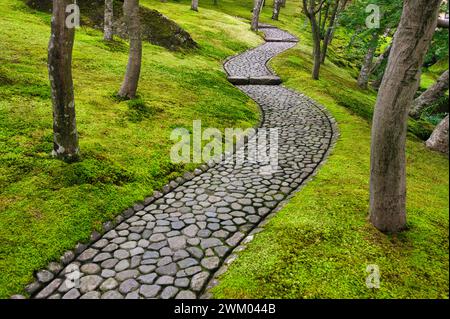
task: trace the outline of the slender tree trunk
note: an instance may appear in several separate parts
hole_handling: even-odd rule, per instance
[[[191,5],[191,10],[196,11],[198,11],[198,0],[192,0]]]
[[[125,77],[119,92],[120,97],[132,99],[136,97],[136,93],[140,76],[142,55],[142,46],[139,11],[139,0],[125,0],[124,3],[123,8],[125,19],[127,25],[130,41],[129,58],[127,67]]]
[[[335,0],[335,3],[327,30],[325,34],[323,44],[321,56],[321,63],[323,64],[325,61],[328,48],[329,45],[331,41],[334,26],[339,8],[340,2],[340,0]]]
[[[281,4],[281,0],[274,0],[273,11],[272,18],[273,20],[277,20],[279,19],[279,15]]]
[[[113,0],[105,0],[104,24],[104,40],[109,41],[113,40]]]
[[[53,108],[53,129],[54,137],[53,156],[65,160],[73,161],[77,159],[79,155],[78,133],[77,130],[73,85],[72,72],[72,53],[74,41],[75,29],[66,27],[66,7],[73,2],[69,0],[53,0],[53,7],[51,29],[51,36],[48,51],[48,66]]]
[[[442,97],[449,88],[449,72],[447,69],[439,78],[434,85],[429,88],[418,97],[414,101],[411,108],[409,115],[415,118],[419,118],[424,109],[432,104],[437,100]]]
[[[281,0],[281,7],[285,8],[286,6],[286,0]]]
[[[389,56],[390,52],[392,46],[390,44],[383,53],[378,57],[376,61],[372,66],[370,72],[370,74],[373,74],[382,64],[385,59]]]
[[[316,12],[316,0],[309,0],[309,5],[307,0],[303,0],[303,10],[310,22],[312,34],[313,42],[313,55],[314,63],[312,73],[312,78],[316,80],[320,79],[319,78],[321,61],[321,37],[320,26],[317,21],[316,14],[321,12]]]
[[[379,92],[374,113],[372,129],[370,190],[370,220],[375,227],[384,232],[397,232],[403,230],[406,226],[406,165],[405,152],[408,112],[419,81],[419,71],[430,43],[437,24],[438,13],[441,0],[405,0],[401,20],[394,39],[385,74]]]
[[[367,89],[370,75],[370,71],[372,67],[373,60],[376,49],[378,45],[379,34],[375,32],[369,44],[368,50],[365,56],[362,67],[361,68],[358,79],[358,86],[363,89]]]
[[[260,13],[263,5],[263,0],[255,0],[254,2],[254,6],[252,19],[251,26],[251,30],[256,31],[258,30],[259,18]]]
[[[314,18],[310,20],[311,22],[313,41],[313,53],[314,63],[313,67],[312,76],[313,79],[317,80],[319,79],[321,62],[321,40],[319,27],[317,23],[315,18]]]
[[[447,115],[436,127],[429,139],[426,141],[426,145],[429,149],[449,154],[449,115]]]

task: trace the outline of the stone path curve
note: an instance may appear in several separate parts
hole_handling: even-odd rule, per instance
[[[79,245],[74,253],[68,253],[62,257],[64,269],[55,266],[53,271],[43,270],[37,274],[38,281],[32,290],[34,298],[62,298],[66,299],[83,298],[95,299],[138,298],[199,298],[208,282],[224,260],[251,230],[255,227],[283,200],[302,185],[324,159],[335,135],[330,117],[312,101],[303,95],[278,85],[260,85],[270,83],[267,79],[277,78],[266,65],[271,58],[295,45],[296,38],[286,32],[266,25],[260,29],[265,33],[267,42],[259,47],[229,59],[224,66],[231,81],[239,79],[260,84],[236,86],[260,105],[264,117],[260,128],[278,128],[278,161],[276,171],[269,175],[261,174],[261,167],[266,164],[246,160],[240,167],[225,159],[216,164],[203,165],[183,181],[173,182],[165,189],[165,194],[157,193],[144,205],[137,205],[116,219],[117,225],[110,223],[106,233],[87,246]],[[79,271],[80,281],[66,281],[69,276]],[[70,282],[76,282],[78,286],[72,287]]]

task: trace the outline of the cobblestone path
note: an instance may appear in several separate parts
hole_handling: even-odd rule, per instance
[[[264,115],[261,128],[277,128],[279,134],[276,170],[269,175],[261,173],[262,163],[246,161],[240,166],[224,159],[215,165],[204,165],[184,181],[173,182],[165,194],[157,193],[152,202],[148,201],[145,205],[137,205],[118,223],[86,247],[78,247],[75,254],[63,256],[64,269],[53,271],[44,270],[36,275],[41,282],[33,293],[33,298],[106,298],[199,298],[208,282],[224,260],[249,232],[254,228],[282,201],[302,184],[324,159],[333,139],[333,127],[328,116],[309,98],[278,85],[239,85],[238,87],[260,105]],[[275,28],[267,26],[260,29],[265,32],[267,40],[275,39],[227,61],[224,67],[230,77],[244,77],[275,76],[266,66],[269,59],[295,45],[293,35]],[[79,269],[81,277],[77,286],[73,288],[65,278],[74,269]]]

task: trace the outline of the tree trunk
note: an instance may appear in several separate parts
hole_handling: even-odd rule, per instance
[[[196,11],[198,11],[198,0],[192,0],[191,5],[191,10]]]
[[[254,6],[252,19],[251,26],[251,30],[256,31],[258,30],[259,18],[260,13],[262,8],[263,2],[263,0],[255,0],[254,2]]]
[[[279,19],[279,15],[281,4],[281,0],[274,0],[273,11],[272,18],[273,20],[277,20]]]
[[[440,0],[405,0],[401,20],[394,38],[388,63],[378,96],[374,112],[372,131],[370,191],[370,220],[375,227],[384,232],[397,232],[403,230],[406,225],[406,163],[405,154],[408,111],[416,90],[419,79],[419,71],[432,38],[437,22]]]
[[[358,86],[363,89],[367,89],[370,75],[370,71],[372,67],[372,64],[374,56],[378,43],[379,34],[375,32],[369,44],[368,50],[365,56],[364,61],[359,74],[358,81]]]
[[[113,0],[105,0],[104,22],[104,40],[109,41],[113,40]]]
[[[374,74],[372,73],[377,70],[382,64],[385,59],[389,56],[391,48],[391,45],[389,45],[383,53],[378,57],[376,61],[372,66],[370,72],[370,74]]]
[[[281,7],[284,7],[282,8],[286,7],[286,0],[281,0]]]
[[[129,58],[127,67],[125,77],[119,92],[120,97],[132,99],[136,97],[136,93],[141,69],[142,51],[142,46],[140,25],[139,6],[139,0],[125,0],[123,7],[124,15],[128,30],[130,41]]]
[[[426,141],[426,145],[429,149],[437,151],[444,153],[449,154],[449,115],[447,115],[436,127],[429,139]]]
[[[319,26],[318,26],[315,18],[314,17],[311,21],[312,32],[313,40],[313,54],[314,62],[312,74],[312,78],[316,80],[319,80],[321,61],[321,42]]]
[[[321,63],[323,64],[325,61],[328,48],[329,45],[331,41],[334,26],[339,8],[340,0],[335,0],[335,5],[333,8],[332,14],[330,20],[327,30],[325,34],[323,44],[321,56]]]
[[[74,41],[75,29],[66,27],[66,7],[73,2],[69,0],[53,0],[53,7],[51,29],[51,36],[48,51],[48,66],[53,108],[53,123],[54,143],[52,155],[58,158],[71,161],[77,159],[79,155],[78,132],[77,132],[72,73],[72,53]]]
[[[429,88],[418,97],[414,101],[411,108],[409,115],[416,119],[419,118],[424,109],[432,104],[437,100],[442,97],[449,88],[449,71],[447,70],[441,75],[434,85]]]

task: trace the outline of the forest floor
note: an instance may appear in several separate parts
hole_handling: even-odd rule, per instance
[[[104,43],[100,32],[85,28],[78,30],[74,52],[74,74],[78,121],[83,162],[66,164],[51,159],[51,107],[46,68],[46,49],[49,35],[50,15],[30,12],[19,0],[0,0],[0,156],[0,275],[0,298],[20,292],[32,278],[32,273],[74,246],[76,242],[87,239],[92,230],[174,178],[195,166],[176,166],[170,163],[168,152],[172,144],[168,137],[173,128],[183,126],[189,129],[194,119],[201,118],[204,125],[221,129],[228,127],[251,127],[259,121],[256,104],[226,81],[221,65],[225,58],[262,43],[262,39],[250,32],[246,21],[235,16],[250,18],[251,1],[238,2],[222,0],[217,7],[207,3],[196,13],[190,11],[188,1],[161,3],[156,0],[142,0],[142,4],[159,10],[184,27],[201,46],[197,51],[176,53],[148,44],[144,45],[143,71],[139,89],[140,99],[132,102],[118,101],[113,97],[121,82],[127,59],[127,44],[119,39],[113,46]],[[240,298],[379,298],[448,297],[448,158],[427,150],[419,139],[410,133],[408,140],[408,231],[396,236],[384,236],[367,223],[370,138],[370,117],[376,97],[375,91],[359,91],[354,80],[354,68],[339,67],[329,61],[323,67],[320,81],[310,80],[311,50],[308,28],[300,18],[299,3],[290,1],[276,24],[301,38],[299,45],[273,60],[271,64],[286,85],[308,95],[327,107],[338,121],[341,136],[332,155],[313,182],[309,183],[266,227],[232,265],[213,292],[215,297]],[[373,291],[365,287],[367,264],[378,264],[381,272],[381,288]],[[339,56],[339,40],[330,54],[334,63]],[[262,22],[271,22],[268,6],[262,14]],[[422,127],[413,122],[411,131],[420,133]]]

